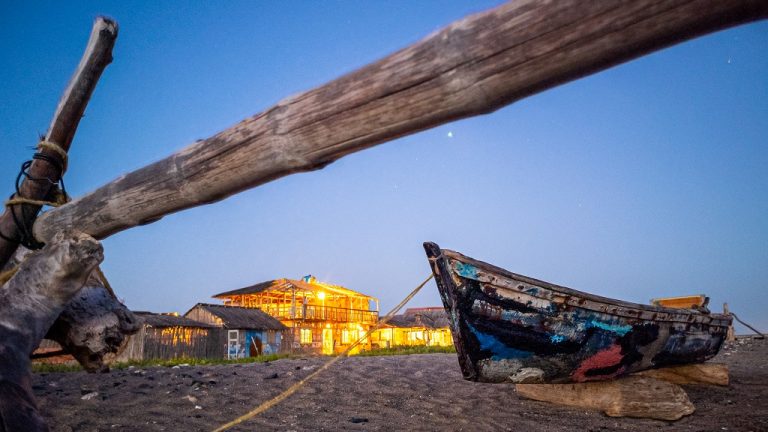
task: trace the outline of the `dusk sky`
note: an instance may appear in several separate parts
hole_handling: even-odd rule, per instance
[[[522,274],[605,296],[643,303],[654,297],[704,293],[711,297],[711,310],[720,311],[724,301],[744,320],[768,331],[768,46],[768,22],[763,21],[698,38],[516,102],[491,114],[451,123],[348,156],[319,171],[285,177],[217,203],[171,215],[154,224],[125,231],[106,239],[104,270],[118,294],[132,310],[186,311],[197,302],[215,302],[210,295],[281,277],[299,278],[307,274],[378,297],[385,313],[430,273],[421,243],[427,240]],[[83,51],[95,16],[111,15],[121,25],[113,62],[103,74],[72,145],[66,183],[70,195],[80,196],[128,171],[135,170],[266,109],[286,97],[316,87],[415,42],[451,22],[497,5],[497,1],[81,2],[0,2],[0,192],[9,196],[20,164],[31,157],[38,135],[45,133],[58,100]],[[408,306],[435,306],[441,304],[433,281]]]

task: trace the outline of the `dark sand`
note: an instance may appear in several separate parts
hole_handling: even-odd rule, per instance
[[[684,387],[696,408],[696,413],[675,422],[606,417],[603,413],[554,406],[517,397],[512,385],[474,383],[462,380],[455,355],[447,354],[348,358],[334,365],[281,404],[232,430],[330,431],[341,430],[373,431],[394,430],[535,431],[575,430],[594,431],[618,430],[651,431],[768,431],[768,341],[744,338],[726,347],[714,361],[728,363],[731,374],[730,387],[690,386]],[[327,359],[310,358],[275,361],[271,363],[198,367],[130,369],[95,375],[82,372],[38,374],[34,377],[34,387],[42,411],[54,431],[187,431],[210,430],[243,414],[311,373]]]

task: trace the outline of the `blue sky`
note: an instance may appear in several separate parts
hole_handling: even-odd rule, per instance
[[[379,297],[385,312],[430,273],[421,245],[426,239],[516,272],[606,296],[646,303],[652,297],[707,293],[717,311],[726,300],[737,315],[767,331],[768,248],[768,23],[760,22],[696,39],[528,98],[488,115],[455,122],[351,155],[319,171],[287,177],[211,205],[171,215],[154,224],[118,234],[104,241],[106,257],[103,267],[118,293],[133,310],[183,311],[216,293],[279,277],[300,277],[307,274]],[[69,192],[77,197],[120,175],[154,161],[267,108],[287,96],[318,86],[416,41],[448,23],[498,4],[494,1],[284,2],[16,2],[0,1],[0,178],[8,195],[20,163],[30,157],[38,134],[45,132],[57,102],[80,57],[95,15],[106,14],[120,22],[120,32],[112,63],[103,76],[74,140],[66,181]],[[431,282],[409,306],[439,305],[439,297]]]

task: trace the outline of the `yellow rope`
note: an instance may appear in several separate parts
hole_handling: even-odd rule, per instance
[[[13,267],[13,268],[0,272],[0,286],[2,286],[16,274],[18,270],[18,266]]]
[[[68,153],[64,148],[53,142],[44,140],[42,140],[37,145],[38,149],[43,150],[48,150],[52,151],[56,153],[61,157],[63,164],[62,171],[66,171],[68,162]]]
[[[55,202],[50,201],[38,200],[28,198],[20,197],[15,197],[5,201],[5,206],[8,207],[15,205],[24,204],[43,206],[50,205],[48,206],[57,207],[63,205],[57,201]]]
[[[302,380],[294,384],[277,396],[263,403],[249,412],[217,428],[212,432],[222,432],[228,429],[254,417],[268,410],[289,397],[320,373],[327,369],[344,357],[371,334],[389,321],[406,303],[412,299],[427,282],[434,277],[430,275],[393,309],[363,336],[356,341],[339,355],[333,358],[324,364],[317,370]]]

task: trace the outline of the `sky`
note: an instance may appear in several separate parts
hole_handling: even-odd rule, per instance
[[[655,297],[706,293],[717,312],[725,301],[738,316],[764,332],[768,329],[768,53],[768,22],[759,22],[698,38],[521,100],[490,114],[450,123],[345,157],[319,171],[285,177],[214,204],[172,214],[153,224],[125,231],[104,240],[104,271],[121,299],[133,310],[185,312],[198,302],[216,302],[211,295],[280,277],[298,278],[308,274],[378,297],[385,313],[431,273],[421,245],[425,240],[522,274],[604,296],[644,303]],[[266,109],[286,97],[314,88],[415,42],[457,19],[496,6],[497,1],[430,1],[28,2],[0,1],[0,191],[9,196],[20,163],[30,158],[38,136],[46,131],[59,98],[82,53],[96,15],[112,16],[121,25],[113,61],[101,78],[72,144],[66,187],[76,197]],[[407,306],[437,306],[441,302],[432,281]]]

